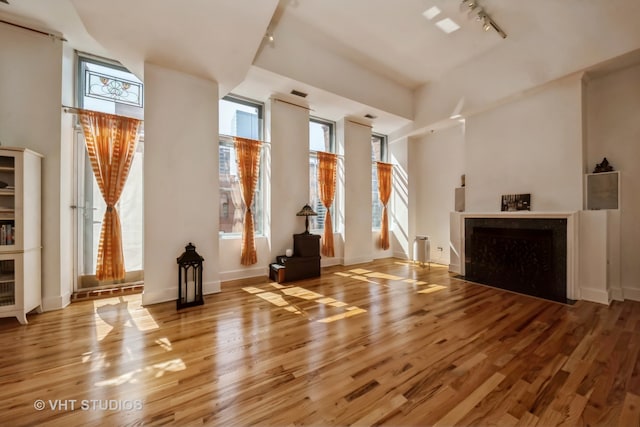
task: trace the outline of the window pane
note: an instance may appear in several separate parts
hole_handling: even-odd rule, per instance
[[[143,119],[143,84],[136,76],[124,68],[80,57],[79,62],[80,66],[79,79],[79,107],[91,110]]]
[[[220,134],[255,139],[261,139],[262,119],[262,110],[260,105],[251,105],[247,102],[236,100],[230,97],[226,97],[219,102],[219,130]]]
[[[381,225],[382,205],[379,198],[378,184],[377,166],[375,162],[372,167],[372,229],[380,229]]]
[[[334,148],[333,130],[334,126],[333,122],[326,121],[319,119],[310,119],[309,128],[310,154],[310,205],[318,215],[309,217],[310,229],[318,231],[324,230],[325,217],[327,209],[323,204],[320,197],[318,182],[318,165],[319,161],[314,151],[333,152]],[[331,206],[330,210],[333,215],[333,206]]]
[[[318,167],[319,161],[316,155],[313,152],[310,156],[310,205],[312,208],[318,215],[309,217],[310,229],[315,230],[323,230],[327,208],[321,202],[318,181]]]
[[[310,144],[310,150],[315,151],[333,152],[333,124],[329,122],[324,122],[311,119],[310,122],[310,132],[309,136]]]
[[[382,205],[379,198],[377,168],[376,161],[386,161],[386,156],[387,140],[386,136],[378,134],[372,134],[371,140],[372,146],[371,154],[373,163],[372,166],[372,228],[376,230],[381,228]]]
[[[222,138],[219,144],[219,189],[220,193],[219,202],[219,232],[224,233],[232,233],[240,235],[243,230],[245,205],[242,200],[242,190],[239,178],[234,144],[231,139]],[[246,100],[233,97],[226,97],[219,102],[219,118],[220,134],[255,139],[262,139],[262,105]],[[263,234],[263,171],[261,166],[252,208],[254,219],[255,234]],[[263,165],[264,155],[260,163]]]

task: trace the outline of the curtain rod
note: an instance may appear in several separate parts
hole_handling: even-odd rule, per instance
[[[281,102],[294,106],[305,109],[309,111],[315,111],[309,107],[303,106],[292,102],[286,101],[275,97],[271,99],[273,99],[276,101]]]
[[[58,35],[52,33],[48,33],[44,31],[39,30],[18,24],[1,19],[0,18],[0,23],[2,23],[23,29],[37,33],[43,35],[59,40],[63,42],[67,42],[67,39]]]
[[[354,121],[347,119],[346,121],[350,123],[355,124],[372,129],[373,127],[373,126],[366,124]]]

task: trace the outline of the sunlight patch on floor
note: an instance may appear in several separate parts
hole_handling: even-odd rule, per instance
[[[367,277],[358,275],[355,275],[351,278],[365,282],[374,283],[372,284],[377,284],[379,283],[369,280]]]
[[[361,269],[351,269],[353,270],[348,270],[352,273],[356,274],[361,275],[369,273],[371,273],[371,270]]]
[[[138,330],[142,331],[146,331],[158,329],[159,327],[148,310],[142,307],[138,307],[132,312],[130,307],[129,310],[133,323]]]
[[[403,278],[402,277],[384,273],[378,272],[372,272],[366,274],[367,277],[374,278],[390,280],[400,280]]]
[[[335,272],[334,274],[339,276],[346,277],[351,277],[351,274],[342,272]]]
[[[167,361],[158,363],[147,367],[134,370],[112,378],[96,382],[95,386],[101,387],[106,386],[118,386],[127,383],[137,383],[136,376],[145,373],[157,378],[164,376],[168,372],[176,372],[186,370],[186,366],[181,357]]]
[[[429,285],[426,289],[424,289],[417,292],[421,294],[426,294],[436,292],[447,288],[445,286],[437,285],[431,284],[433,285]]]
[[[301,315],[312,318],[306,311],[285,299],[283,295],[309,301],[314,301],[320,304],[330,306],[336,308],[340,308],[348,306],[348,304],[330,297],[326,297],[320,294],[301,287],[296,286],[288,287],[283,286],[279,290],[283,294],[277,292],[265,291],[256,287],[246,287],[241,289],[289,312],[297,315]],[[340,318],[350,317],[363,311],[354,305],[346,309],[349,313],[355,310],[355,313]],[[325,320],[323,323],[327,323]]]
[[[297,287],[287,288],[281,290],[285,295],[292,296],[303,299],[308,300],[316,299],[323,297],[323,295],[313,292],[303,288]]]
[[[323,319],[318,320],[318,322],[323,323],[330,323],[339,320],[351,317],[359,314],[366,313],[366,310],[356,307],[349,307],[346,312],[328,317]]]
[[[165,350],[167,351],[171,351],[172,349],[172,345],[170,341],[167,337],[163,337],[156,340],[155,343]]]
[[[282,295],[276,294],[272,292],[261,292],[263,293],[256,294],[256,296],[277,306],[281,307],[285,307],[289,305],[289,303],[284,299]]]

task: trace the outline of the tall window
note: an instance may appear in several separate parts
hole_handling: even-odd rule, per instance
[[[316,152],[320,151],[331,152],[335,152],[334,131],[335,126],[333,122],[317,118],[311,118],[309,129],[310,153],[309,161],[310,165],[310,205],[318,215],[309,217],[310,229],[318,231],[324,229],[324,224],[326,213],[326,209],[320,198],[318,183],[318,158]],[[332,209],[332,218],[334,217]]]
[[[239,181],[233,136],[261,140],[263,133],[263,105],[257,102],[234,96],[226,96],[219,102],[219,128],[220,132],[219,153],[220,222],[219,229],[220,233],[230,235],[241,235],[243,228],[243,213],[244,205],[241,195],[241,186]],[[256,235],[263,234],[264,215],[263,208],[263,170],[261,166],[259,179],[252,207]],[[260,161],[262,166],[264,158],[264,154]]]
[[[137,77],[115,62],[109,62],[85,56],[78,56],[77,90],[79,107],[91,110],[143,119],[143,84]],[[99,285],[95,277],[98,246],[102,224],[106,206],[95,178],[86,149],[82,131],[78,125],[75,133],[76,137],[77,179],[78,257],[77,268],[79,289]],[[142,134],[139,139],[129,174],[120,199],[116,207],[119,214],[122,228],[122,240],[126,275],[124,282],[143,280],[143,230],[144,226],[143,207],[143,174],[144,138]]]
[[[372,226],[375,231],[381,228],[382,207],[382,203],[380,202],[378,190],[378,182],[376,162],[380,161],[385,162],[387,161],[387,136],[373,133],[371,138],[372,150],[371,149],[372,157]]]

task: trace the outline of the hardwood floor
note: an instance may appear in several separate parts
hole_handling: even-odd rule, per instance
[[[64,310],[29,316],[29,325],[21,326],[13,319],[0,319],[0,425],[207,425],[228,426],[273,425],[505,426],[514,425],[565,426],[640,426],[640,303],[628,301],[607,306],[580,301],[571,307],[456,280],[442,267],[423,268],[389,258],[366,265],[324,268],[321,278],[279,285],[264,279],[225,285],[221,294],[207,296],[205,305],[177,313],[173,302],[141,308],[139,294],[75,303]]]

